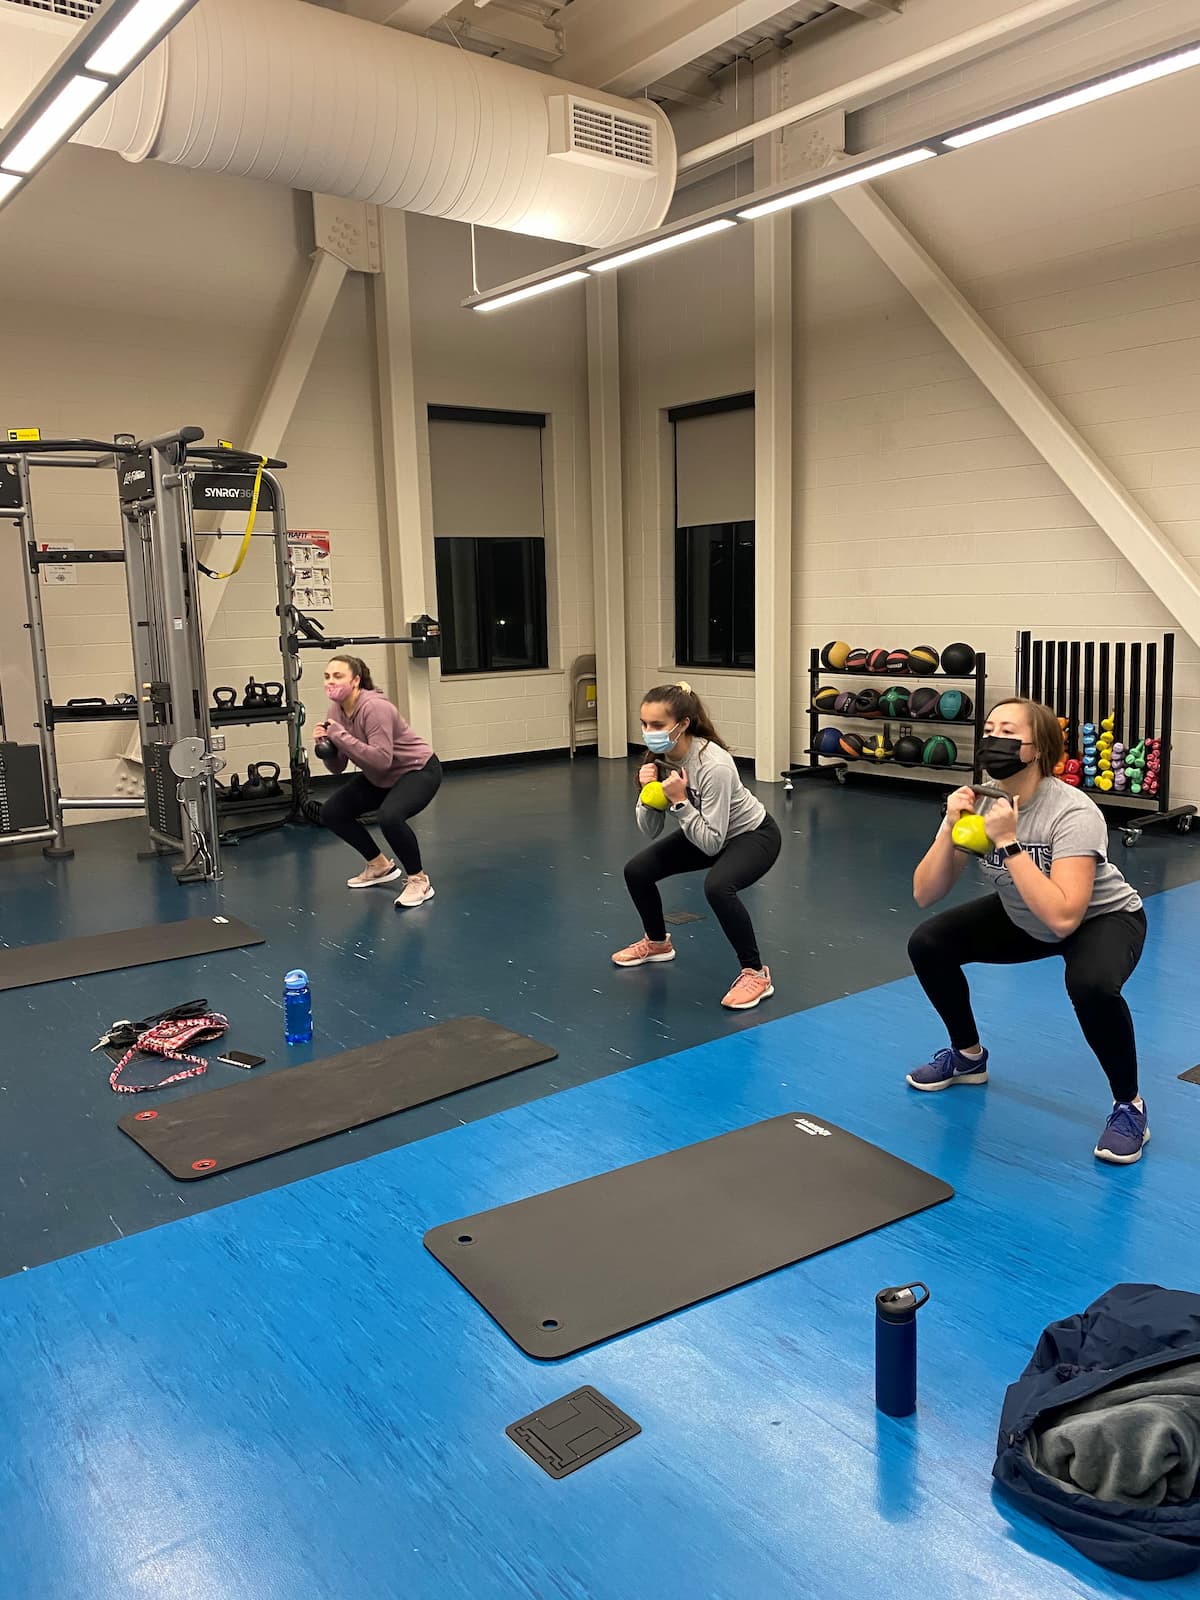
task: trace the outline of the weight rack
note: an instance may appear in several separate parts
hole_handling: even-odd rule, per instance
[[[1161,639],[1142,642],[1034,639],[1028,629],[1016,635],[1016,692],[1051,706],[1057,716],[1067,721],[1065,735],[1068,756],[1078,755],[1082,745],[1081,727],[1112,714],[1116,739],[1130,748],[1144,738],[1157,736],[1162,742],[1158,792],[1154,797],[1092,788],[1085,791],[1104,811],[1119,810],[1134,818],[1119,823],[1126,847],[1135,845],[1146,828],[1172,822],[1180,833],[1189,832],[1197,807],[1189,804],[1170,806],[1171,741],[1173,721],[1174,633],[1165,633]]]

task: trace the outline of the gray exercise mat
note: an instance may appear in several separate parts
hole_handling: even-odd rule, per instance
[[[194,1095],[159,1107],[136,1110],[119,1120],[118,1126],[174,1177],[186,1181],[202,1179],[348,1130],[557,1058],[556,1049],[478,1017],[464,1017],[312,1062],[284,1067],[248,1081]]]
[[[555,1359],[608,1339],[943,1202],[954,1195],[949,1185],[814,1114],[789,1113],[546,1193],[431,1229],[424,1244],[524,1351],[540,1359]]]
[[[238,919],[219,915],[200,917],[37,945],[0,949],[0,991],[115,971],[266,943],[264,935]]]

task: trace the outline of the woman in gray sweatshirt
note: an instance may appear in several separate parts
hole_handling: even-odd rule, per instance
[[[623,968],[673,961],[676,953],[666,929],[658,885],[663,878],[706,869],[705,895],[738,959],[741,971],[721,1002],[728,1009],[749,1010],[774,993],[769,969],[762,963],[751,919],[738,893],[764,876],[779,856],[782,839],[777,824],[759,800],[743,786],[736,763],[716,731],[709,714],[689,684],[681,683],[650,689],[641,706],[642,731],[649,755],[638,774],[641,786],[661,778],[662,796],[667,809],[639,800],[636,810],[637,827],[654,842],[625,865],[626,884],[643,923],[644,937],[612,956],[615,964]],[[668,812],[677,821],[680,830],[664,833]]]

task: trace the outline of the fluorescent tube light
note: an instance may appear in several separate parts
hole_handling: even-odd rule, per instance
[[[589,270],[594,273],[602,273],[664,252],[736,226],[736,221],[728,218],[719,218],[689,230],[656,240],[613,257],[591,264]]]
[[[23,175],[33,171],[75,127],[82,116],[112,86],[103,80],[77,74],[67,82],[12,150],[1,158],[4,168]]]
[[[165,30],[173,18],[187,4],[189,0],[138,0],[126,17],[117,25],[87,61],[87,70],[115,77],[123,73],[148,43]]]
[[[20,187],[24,180],[21,176],[0,171],[0,206]]]
[[[587,273],[578,270],[565,273],[548,280],[521,288],[488,301],[475,304],[472,309],[479,312],[490,312],[546,293],[563,285],[586,280]]]
[[[999,134],[1032,124],[1061,112],[1085,105],[1119,92],[1159,79],[1200,64],[1200,46],[1195,46],[1068,92],[942,139],[943,144],[955,149],[965,147]]]
[[[848,187],[880,177],[934,157],[939,153],[935,150],[922,147],[838,175],[751,207],[738,213],[743,220],[755,220],[783,209],[816,199]]]

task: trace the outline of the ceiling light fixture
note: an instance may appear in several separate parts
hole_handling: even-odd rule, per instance
[[[833,177],[815,182],[739,211],[738,216],[744,220],[756,220],[784,209],[808,202],[863,182],[867,182],[937,156],[939,151],[923,146],[860,167],[841,172]]]
[[[567,284],[584,281],[588,275],[582,271],[571,271],[540,282],[502,294],[495,298],[473,304],[473,309],[480,312],[491,312],[519,302],[542,295]]]
[[[654,256],[736,226],[734,218],[718,218],[687,230],[658,239],[608,258],[590,264],[588,270],[593,273],[603,273]]]

